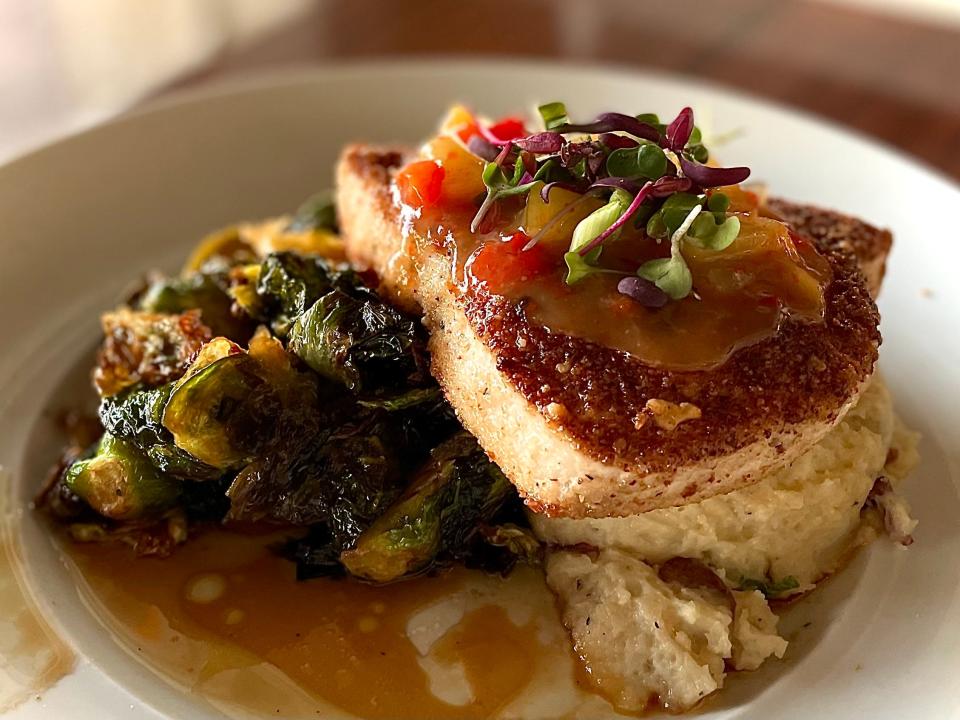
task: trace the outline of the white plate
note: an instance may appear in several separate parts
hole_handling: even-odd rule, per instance
[[[0,364],[0,459],[17,505],[25,506],[57,449],[48,410],[68,406],[84,390],[86,356],[97,339],[97,312],[111,306],[138,271],[154,267],[171,269],[203,232],[242,218],[256,218],[286,211],[309,193],[329,184],[337,148],[349,140],[412,141],[427,135],[448,103],[461,99],[490,115],[529,107],[536,101],[564,99],[577,117],[609,109],[654,110],[668,116],[690,103],[719,130],[744,130],[720,154],[748,165],[780,195],[842,209],[894,229],[896,242],[882,299],[884,343],[881,362],[904,419],[923,433],[922,464],[905,490],[921,523],[908,552],[878,541],[848,572],[822,589],[802,609],[815,623],[792,644],[787,659],[734,684],[705,717],[809,717],[932,718],[960,717],[960,500],[960,225],[960,191],[951,183],[890,150],[813,119],[713,87],[677,79],[608,69],[508,63],[432,61],[421,63],[394,62],[311,70],[183,97],[66,140],[0,168],[0,320],[5,332]],[[110,639],[77,600],[77,592],[42,527],[27,513],[19,527],[29,584],[47,618],[82,657],[76,670],[43,696],[16,709],[10,717],[214,717],[136,663]]]

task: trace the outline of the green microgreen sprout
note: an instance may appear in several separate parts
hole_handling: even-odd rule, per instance
[[[692,289],[692,276],[680,250],[681,244],[687,232],[695,220],[702,211],[702,207],[698,204],[692,208],[679,226],[673,233],[671,237],[671,253],[669,257],[651,260],[641,265],[637,272],[638,276],[652,282],[672,299],[677,300],[685,298]]]
[[[567,110],[564,103],[556,101],[539,106],[538,111],[543,121],[546,130],[552,130],[565,124],[568,122]]]
[[[486,164],[481,177],[487,189],[487,194],[471,223],[471,232],[476,232],[482,220],[495,202],[502,198],[518,195],[528,192],[537,181],[533,179],[526,183],[520,183],[525,171],[522,159],[518,157],[511,177],[507,177],[502,168],[497,162],[493,161]]]

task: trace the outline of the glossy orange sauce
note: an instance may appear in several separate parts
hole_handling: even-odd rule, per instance
[[[537,187],[527,197],[502,200],[476,233],[470,232],[470,222],[477,209],[476,198],[483,196],[482,162],[449,137],[442,136],[428,144],[423,153],[445,170],[438,202],[413,212],[406,208],[408,236],[420,240],[405,247],[406,254],[442,250],[453,259],[453,281],[466,293],[481,285],[496,295],[523,302],[528,321],[556,332],[578,337],[630,354],[651,365],[680,370],[706,369],[722,364],[733,352],[776,334],[787,315],[807,322],[822,322],[825,290],[831,279],[830,265],[807,241],[776,220],[760,216],[758,203],[743,205],[746,194],[736,188],[727,189],[741,201],[733,206],[741,220],[741,233],[732,245],[721,251],[700,250],[685,241],[682,251],[693,276],[694,293],[658,309],[649,309],[616,292],[620,274],[593,275],[572,286],[565,283],[566,269],[563,259],[576,223],[601,204],[593,199],[582,202],[550,227],[536,246],[522,252],[504,252],[498,246],[517,231],[534,236],[556,212],[581,198],[571,193],[554,190],[548,207],[539,198]],[[605,243],[603,265],[630,274],[646,260],[670,256],[669,240],[656,241],[633,227],[625,227],[617,239]]]
[[[294,580],[294,566],[268,550],[277,537],[209,531],[193,539],[169,558],[134,558],[127,546],[65,544],[81,576],[88,601],[122,642],[154,668],[218,706],[291,717],[336,716],[337,711],[364,718],[490,718],[555,674],[560,683],[574,687],[574,662],[540,570],[519,567],[506,581],[459,567],[435,576],[375,588],[345,579]],[[526,610],[516,616],[513,605]]]

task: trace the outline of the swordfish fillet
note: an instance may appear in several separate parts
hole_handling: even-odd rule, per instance
[[[778,334],[737,351],[719,367],[694,371],[673,371],[647,365],[626,353],[544,328],[528,320],[522,302],[510,301],[480,287],[462,293],[452,280],[452,258],[443,249],[417,242],[404,227],[390,182],[406,151],[357,145],[346,148],[338,166],[338,202],[348,257],[357,267],[377,272],[383,293],[405,309],[421,313],[431,336],[432,370],[464,425],[511,480],[533,510],[550,516],[581,517],[626,516],[654,509],[691,503],[752,484],[793,460],[823,437],[855,402],[873,373],[880,339],[877,310],[870,293],[880,285],[890,234],[843,215],[782,201],[770,201],[767,211],[809,237],[830,265],[833,278],[825,293],[825,322],[816,325],[783,318]],[[697,417],[676,418],[676,413],[694,406]],[[859,267],[870,272],[870,284]]]

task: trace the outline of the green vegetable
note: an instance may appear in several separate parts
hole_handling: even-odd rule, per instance
[[[662,212],[658,210],[651,215],[647,222],[645,230],[647,235],[653,238],[662,239],[668,237],[670,233],[666,225],[663,220],[663,216]]]
[[[353,548],[342,553],[341,561],[351,574],[373,582],[386,583],[421,572],[430,567],[442,552],[453,552],[464,547],[476,531],[478,524],[491,516],[505,500],[511,488],[509,481],[488,459],[473,437],[463,431],[434,450],[430,459],[397,502],[362,533]]]
[[[166,314],[132,310],[127,306],[102,315],[101,322],[104,333],[104,339],[97,357],[98,364],[93,378],[101,397],[111,396],[137,385],[158,386],[181,376],[190,359],[211,336],[209,328],[200,321],[199,313]]]
[[[203,323],[209,327],[214,335],[226,336],[235,341],[245,343],[252,333],[253,328],[249,319],[234,316],[231,311],[232,301],[225,289],[226,281],[209,274],[194,273],[182,277],[157,279],[152,282],[139,300],[139,308],[144,311],[158,313],[180,313],[195,309],[200,311]]]
[[[194,370],[175,385],[163,413],[162,424],[172,435],[176,445],[204,463],[219,469],[227,469],[252,460],[265,441],[272,436],[273,420],[279,412],[279,401],[272,389],[259,375],[257,362],[243,352],[220,357],[204,367]]]
[[[719,226],[711,213],[701,213],[695,220],[686,236],[687,240],[702,248],[717,251],[723,250],[733,243],[739,234],[740,228],[740,219],[736,216],[726,217]]]
[[[538,107],[538,111],[544,123],[545,130],[553,130],[567,123],[568,122],[567,111],[564,103],[560,102],[551,102]]]
[[[271,253],[261,264],[256,287],[256,292],[261,307],[258,319],[270,322],[272,330],[281,338],[285,337],[294,321],[340,281],[342,275],[353,277],[353,272],[339,273],[327,261],[317,257],[300,255],[292,252]]]
[[[576,252],[568,252],[564,254],[564,258],[567,268],[567,273],[565,281],[568,285],[576,284],[588,276],[596,274],[612,274],[625,275],[625,273],[591,264],[591,260],[595,261],[598,254],[597,250],[592,251],[585,257]]]
[[[402,383],[420,373],[424,344],[417,323],[369,293],[355,288],[351,295],[342,290],[335,290],[325,295],[297,319],[290,332],[288,348],[322,377],[342,384],[353,391],[373,391]]]
[[[172,382],[156,388],[148,389],[134,388],[102,400],[98,411],[101,422],[107,433],[120,438],[133,441],[142,448],[171,442],[172,438],[162,424],[163,412],[173,387]]]
[[[687,193],[675,193],[666,199],[662,207],[662,219],[670,234],[674,234],[694,208],[702,205],[705,198]]]
[[[685,298],[692,289],[692,276],[680,250],[681,245],[686,233],[701,211],[699,205],[694,205],[687,216],[680,224],[671,237],[671,257],[651,260],[641,265],[637,272],[638,276],[652,282],[672,299],[677,300]]]
[[[726,194],[719,192],[715,192],[710,194],[707,200],[707,208],[714,213],[726,213],[730,205],[730,199]]]
[[[323,191],[310,197],[297,209],[286,228],[286,232],[303,232],[319,230],[324,230],[334,233],[339,233],[336,209],[332,193],[328,191]]]
[[[134,442],[140,450],[144,452],[160,473],[180,480],[207,481],[219,478],[222,473],[217,469],[203,463],[175,445],[173,435],[162,425],[162,416],[175,383],[169,383],[158,388],[146,389],[135,388],[118,395],[105,398],[101,401],[99,412],[100,420],[107,433],[115,437]]]
[[[612,193],[607,203],[593,212],[578,223],[573,233],[569,249],[572,252],[576,252],[583,248],[612,225],[627,209],[634,198],[627,192],[618,188]]]
[[[178,499],[180,484],[160,474],[146,456],[142,454],[133,442],[117,438],[105,432],[93,457],[75,462],[66,470],[63,480],[65,486],[81,498],[97,513],[113,520],[134,520],[156,514],[173,507]]]
[[[606,166],[609,176],[634,179],[641,178],[656,180],[663,176],[666,171],[668,161],[664,152],[660,147],[652,143],[643,143],[633,148],[623,148],[615,150],[607,157]]]
[[[658,115],[654,113],[643,113],[635,116],[638,121],[648,124],[657,130],[661,135],[665,134],[666,128],[666,124],[662,123]]]
[[[526,193],[537,183],[536,179],[520,185],[520,183],[525,171],[522,159],[518,157],[515,164],[512,176],[508,177],[497,162],[489,162],[485,165],[482,175],[482,179],[487,189],[487,194],[472,221],[471,221],[470,231],[476,233],[482,220],[497,201],[503,198]]]
[[[793,576],[787,576],[778,580],[745,578],[741,579],[739,587],[736,589],[743,591],[758,590],[764,594],[767,598],[775,598],[787,594],[791,591],[799,588],[799,581]]]

